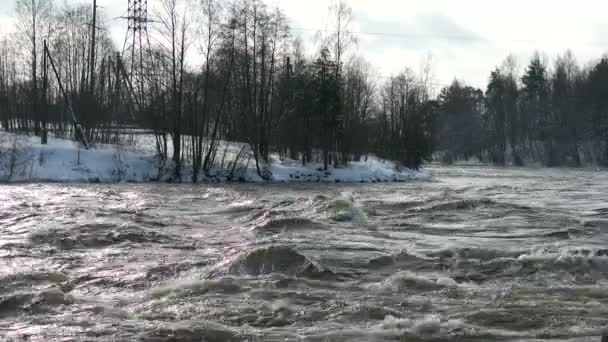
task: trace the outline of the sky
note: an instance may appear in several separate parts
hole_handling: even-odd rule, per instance
[[[352,51],[362,56],[376,68],[377,74],[387,77],[395,74],[408,67],[418,72],[430,55],[436,86],[448,84],[456,78],[470,85],[485,88],[490,72],[511,53],[516,57],[520,72],[524,69],[534,51],[540,51],[550,63],[567,49],[571,49],[582,65],[601,57],[608,49],[608,21],[604,18],[608,10],[608,3],[604,0],[509,0],[349,0],[354,16],[351,30],[358,39],[358,43]],[[309,49],[316,47],[315,32],[327,28],[329,0],[268,0],[268,3],[280,6],[289,18],[294,35],[300,35]],[[0,0],[0,32],[10,31],[14,19],[14,0]],[[113,18],[123,15],[127,8],[127,0],[97,0],[106,16]],[[125,21],[110,19],[111,35],[120,47],[125,35],[126,25]],[[60,4],[64,1],[75,3],[81,0],[55,0]],[[151,5],[157,0],[148,0]]]

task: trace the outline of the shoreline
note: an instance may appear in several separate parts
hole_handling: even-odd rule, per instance
[[[9,138],[0,152],[0,184],[65,183],[97,184],[132,183],[136,184],[153,183],[193,184],[191,165],[182,166],[180,180],[176,182],[170,159],[161,164],[154,156],[154,150],[148,149],[145,140],[133,145],[101,144],[85,150],[77,142],[56,138],[49,138],[47,145],[40,144],[38,137],[0,133]],[[339,183],[395,183],[413,181],[427,181],[433,178],[429,173],[409,169],[391,161],[381,159],[371,155],[365,156],[359,161],[353,161],[343,168],[330,168],[324,171],[320,163],[312,163],[302,166],[299,161],[271,156],[271,162],[263,168],[269,179],[264,179],[258,175],[255,165],[251,158],[246,162],[235,157],[239,143],[226,142],[227,162],[216,165],[206,176],[201,172],[196,183],[249,183],[253,184],[316,183],[332,184]]]

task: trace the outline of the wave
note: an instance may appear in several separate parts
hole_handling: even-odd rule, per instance
[[[162,327],[157,327],[142,334],[139,340],[143,342],[179,342],[202,341],[211,341],[234,342],[241,341],[238,332],[229,327],[214,322],[197,320],[197,321],[182,322]]]
[[[241,256],[229,266],[229,272],[233,274],[244,274],[256,276],[274,273],[279,273],[287,275],[293,275],[317,278],[329,275],[334,275],[331,271],[324,269],[318,264],[295,250],[294,247],[282,245],[271,246],[258,248]]]
[[[316,202],[317,210],[325,215],[331,220],[338,222],[345,222],[349,221],[358,224],[366,223],[367,219],[365,212],[360,207],[356,205],[354,198],[351,196],[339,196],[332,199],[325,198],[321,199],[314,198],[313,202]]]
[[[30,272],[28,273],[20,273],[8,275],[0,278],[0,288],[3,286],[9,286],[13,287],[22,285],[26,285],[30,286],[36,283],[60,283],[68,280],[68,276],[63,273],[57,272]]]
[[[193,269],[206,267],[210,264],[206,261],[202,261],[198,262],[186,262],[166,264],[156,266],[149,269],[146,273],[146,280],[159,280],[174,277],[181,273],[189,271]]]
[[[236,202],[230,204],[224,209],[215,212],[215,214],[234,214],[249,213],[253,211],[257,211],[263,209],[264,207],[260,205],[256,205],[251,199],[246,201]]]
[[[605,271],[608,272],[608,249],[602,248],[571,248],[571,249],[552,251],[550,250],[538,251],[522,255],[517,259],[524,262],[552,264],[550,265],[576,266],[587,266],[590,268],[601,268],[606,267]]]
[[[562,249],[556,248],[531,251],[505,251],[481,248],[449,248],[425,254],[434,260],[435,271],[445,271],[450,272],[450,277],[460,283],[473,283],[480,284],[501,278],[538,280],[542,272],[544,278],[559,277],[568,274],[568,279],[575,282],[595,283],[608,275],[608,248],[572,248]],[[429,271],[427,266],[424,271]]]
[[[417,201],[397,202],[387,201],[389,202],[379,201],[365,201],[365,205],[370,207],[374,209],[397,210],[405,210],[424,206],[426,204],[430,202],[426,201]]]
[[[482,333],[478,328],[469,326],[462,320],[458,319],[443,317],[439,314],[428,314],[423,316],[414,318],[408,318],[390,315],[386,316],[381,322],[370,326],[360,333],[365,335],[370,336],[371,340],[378,341],[394,340],[405,341],[481,341],[496,340],[488,335],[484,338],[476,338]]]
[[[566,275],[574,283],[596,283],[608,275],[608,248],[575,248],[534,251],[500,250],[481,248],[447,248],[421,256],[411,255],[405,252],[394,255],[382,255],[369,260],[368,265],[368,272],[384,274],[398,270],[404,272],[399,279],[404,288],[421,288],[436,289],[442,285],[448,285],[454,282],[480,284],[506,278],[537,281],[542,273],[547,279]],[[443,273],[447,272],[446,279],[438,283],[436,278],[424,276],[418,279],[415,275],[421,272],[428,274]],[[399,288],[398,282],[384,286]]]
[[[441,290],[445,288],[457,286],[456,280],[446,277],[441,276],[439,277],[426,276],[407,271],[400,271],[390,276],[379,283],[371,284],[371,288],[383,291],[396,292],[418,291],[420,292]]]
[[[53,228],[30,234],[29,239],[30,243],[37,244],[46,244],[51,245],[63,250],[67,250],[83,248],[101,248],[126,242],[139,243],[164,243],[174,240],[171,237],[154,231],[134,226],[126,225],[118,226],[110,224],[88,224],[78,226],[71,228]]]
[[[549,325],[552,315],[549,314],[543,315],[528,309],[512,308],[508,309],[485,309],[467,314],[466,319],[469,322],[486,327],[501,329],[507,329],[517,331],[527,331],[541,329]],[[525,315],[526,319],[520,319]]]
[[[0,297],[0,317],[13,317],[21,313],[27,312],[29,314],[46,312],[51,311],[61,305],[72,305],[75,301],[74,297],[65,293],[57,287],[52,287],[39,292],[14,293]]]
[[[241,291],[241,285],[238,279],[231,277],[224,277],[217,279],[193,280],[187,280],[170,283],[160,287],[151,290],[149,295],[153,298],[159,298],[169,296],[178,296],[176,297],[203,295],[209,293],[214,293],[233,294]]]
[[[254,227],[254,229],[259,232],[265,232],[269,231],[273,232],[282,231],[286,231],[294,229],[319,229],[325,227],[320,223],[318,223],[310,219],[298,217],[288,217],[282,218],[268,219],[259,224]]]
[[[599,219],[597,220],[586,220],[583,222],[583,226],[586,228],[599,228],[608,227],[608,220],[606,219]]]
[[[34,293],[17,293],[17,294],[13,294],[0,298],[0,318],[14,316],[17,312],[22,311],[25,309],[26,304],[31,303]]]
[[[417,200],[398,202],[369,201],[365,203],[371,208],[366,210],[377,215],[376,210],[394,212],[404,213],[407,218],[413,215],[424,213],[441,213],[459,211],[467,211],[479,209],[486,209],[501,210],[505,212],[520,212],[529,213],[535,211],[534,208],[518,204],[505,202],[499,202],[489,198],[484,197],[480,198],[461,198],[448,195],[431,197],[423,200]]]
[[[441,318],[437,315],[428,315],[420,319],[413,320],[405,318],[399,318],[392,316],[387,316],[379,326],[384,330],[401,330],[418,335],[431,335],[440,332],[442,325]]]
[[[461,259],[473,259],[485,261],[501,258],[516,258],[526,253],[522,251],[506,251],[493,249],[479,248],[448,248],[437,251],[428,253],[427,256],[435,258],[446,259],[456,258]]]
[[[590,249],[582,248],[577,249],[550,251],[537,251],[522,254],[516,257],[504,257],[481,262],[462,260],[456,263],[452,268],[454,279],[459,282],[470,282],[481,283],[499,278],[522,279],[536,280],[542,278],[546,281],[552,278],[570,281],[576,283],[594,283],[608,276],[608,249]]]
[[[383,255],[369,260],[368,264],[371,269],[376,269],[389,266],[399,267],[403,267],[414,270],[419,270],[428,269],[426,270],[434,269],[440,266],[435,260],[425,258],[410,254],[405,251],[398,252],[400,253],[389,255]]]
[[[360,304],[353,307],[349,310],[345,310],[342,314],[349,318],[347,319],[352,322],[357,321],[365,322],[382,320],[389,316],[400,317],[404,316],[399,310],[388,307],[380,304],[368,303],[358,303]]]
[[[428,207],[424,207],[419,210],[422,211],[428,211],[432,212],[441,211],[448,211],[469,210],[481,208],[499,208],[503,209],[526,210],[531,210],[532,208],[515,204],[507,203],[497,202],[488,198],[479,198],[475,199],[458,199],[432,205]]]
[[[561,250],[559,249],[548,249],[533,251],[514,251],[479,248],[449,248],[425,254],[430,257],[444,259],[456,258],[459,259],[473,259],[483,261],[489,261],[497,259],[515,259],[519,258],[521,260],[539,258],[537,259],[550,258],[582,257],[608,257],[608,248],[569,248]],[[554,236],[553,234],[561,235],[561,232],[554,232],[542,236]]]
[[[539,238],[540,237],[553,238],[562,239],[568,239],[574,236],[579,235],[584,233],[584,232],[578,229],[566,229],[564,230],[558,230],[538,235]],[[533,237],[537,237],[537,236],[531,236]]]
[[[594,213],[593,216],[601,217],[604,218],[608,218],[608,208],[596,208],[598,209],[594,209]]]
[[[403,251],[396,254],[388,255],[383,255],[369,259],[366,272],[374,277],[381,276],[385,276],[388,274],[394,274],[400,272],[406,272],[430,274],[439,274],[450,269],[451,265],[453,262],[449,260],[445,260],[429,257],[422,255],[410,254],[405,251]]]

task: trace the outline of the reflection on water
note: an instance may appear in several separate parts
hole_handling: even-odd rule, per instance
[[[24,185],[0,187],[0,335],[11,341],[306,341],[472,341],[505,340],[530,341],[597,341],[608,320],[608,179],[607,173],[567,170],[452,168],[432,169],[435,181],[391,184],[281,185],[250,185],[204,186],[154,184],[142,185]]]

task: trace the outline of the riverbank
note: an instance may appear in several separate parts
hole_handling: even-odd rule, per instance
[[[171,165],[161,166],[154,154],[153,142],[143,140],[135,144],[98,144],[88,150],[75,141],[50,137],[47,145],[41,145],[39,137],[0,133],[0,180],[4,182],[93,182],[98,183],[172,181]],[[280,160],[275,156],[266,171],[270,182],[367,182],[398,182],[414,180],[427,180],[431,178],[429,174],[408,169],[391,162],[371,156],[364,157],[362,161],[350,163],[348,167],[323,170],[320,164],[313,163],[302,166],[300,162],[288,159]],[[267,182],[258,175],[253,158],[243,158],[237,167],[232,167],[229,162],[224,163],[222,156],[222,164],[212,171],[210,176],[198,177],[203,182],[226,182],[230,181],[251,182]],[[222,153],[229,156],[237,155],[236,145],[232,146],[228,144]],[[181,181],[189,181],[192,174],[189,167],[184,167]]]

